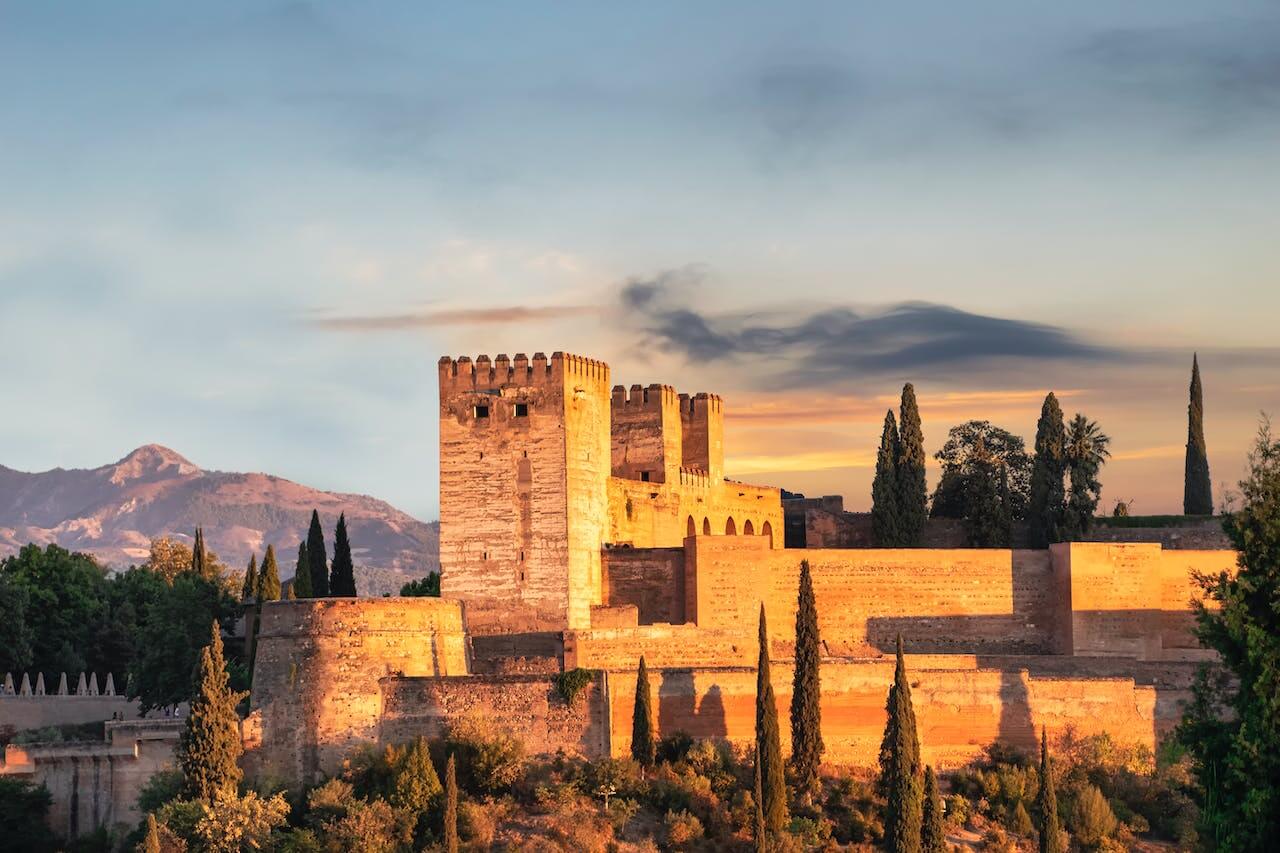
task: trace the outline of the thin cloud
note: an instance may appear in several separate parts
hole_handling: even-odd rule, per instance
[[[310,321],[312,326],[330,330],[356,332],[369,332],[400,331],[456,325],[502,325],[538,321],[550,321],[597,314],[602,310],[595,306],[571,305],[537,307],[515,306],[481,309],[459,309],[357,316],[315,318]]]

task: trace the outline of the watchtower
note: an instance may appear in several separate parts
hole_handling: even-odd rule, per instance
[[[601,550],[608,528],[607,483],[611,468],[609,367],[603,362],[556,351],[549,360],[544,354],[488,357],[441,358],[438,368],[440,392],[440,478],[442,594],[465,602],[468,630],[474,634],[589,628],[591,607],[601,601]]]

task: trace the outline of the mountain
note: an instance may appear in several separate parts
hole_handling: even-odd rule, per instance
[[[14,552],[27,542],[52,543],[92,554],[117,569],[146,560],[150,539],[168,535],[190,544],[195,526],[203,526],[207,544],[230,568],[242,570],[252,552],[260,556],[269,542],[275,545],[282,576],[292,576],[298,542],[305,538],[313,507],[319,511],[330,550],[338,513],[345,512],[361,594],[396,592],[403,581],[438,569],[438,522],[423,523],[379,500],[367,496],[326,492],[266,474],[205,471],[169,448],[149,444],[135,450],[116,463],[97,468],[27,473],[0,466],[0,557]]]

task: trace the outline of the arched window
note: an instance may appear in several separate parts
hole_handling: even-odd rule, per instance
[[[754,527],[752,521],[749,519],[745,521],[743,528],[743,534],[749,536],[754,535]]]
[[[736,526],[733,518],[729,517],[726,522],[725,527],[725,535],[736,535]]]
[[[771,548],[773,543],[772,536],[772,529],[769,521],[765,521],[761,529],[761,535],[768,538],[770,546]]]
[[[686,537],[692,537],[696,535],[696,526],[693,517],[690,515],[687,520]]]
[[[703,535],[711,535],[711,526],[708,518],[704,517],[703,524]]]

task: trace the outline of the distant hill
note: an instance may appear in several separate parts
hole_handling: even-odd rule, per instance
[[[297,545],[305,536],[312,509],[318,509],[330,549],[338,513],[345,512],[362,595],[397,591],[404,581],[438,569],[438,522],[422,523],[382,501],[367,496],[326,492],[266,474],[204,471],[171,449],[149,444],[135,450],[116,463],[93,469],[53,470],[36,473],[21,472],[0,465],[0,557],[12,553],[29,542],[52,543],[93,554],[110,566],[121,568],[146,560],[150,539],[168,534],[190,544],[193,528],[202,526],[208,544],[229,567],[242,570],[252,551],[260,556],[269,542],[275,545],[283,577],[293,575]]]

